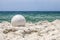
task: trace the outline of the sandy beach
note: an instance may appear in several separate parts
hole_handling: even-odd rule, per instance
[[[16,27],[12,26],[10,22],[5,21],[1,23],[0,24],[0,40],[60,40],[60,20],[56,20],[52,22],[44,21],[39,22],[35,23],[26,23],[26,25],[24,26]]]

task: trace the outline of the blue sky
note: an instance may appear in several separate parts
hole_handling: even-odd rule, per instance
[[[60,11],[60,0],[0,0],[0,11]]]

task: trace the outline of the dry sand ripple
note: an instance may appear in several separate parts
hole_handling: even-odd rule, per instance
[[[24,27],[20,26],[22,27],[13,27],[10,23],[5,21],[5,22],[0,23],[0,40],[60,40],[60,20],[56,20],[52,22],[45,21],[36,23],[26,23],[26,26]]]

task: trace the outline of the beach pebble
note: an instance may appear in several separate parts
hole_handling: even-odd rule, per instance
[[[12,17],[14,18],[11,19],[11,21],[12,26],[17,26],[17,27],[21,26],[25,26],[26,21],[24,16],[20,15],[16,15]]]

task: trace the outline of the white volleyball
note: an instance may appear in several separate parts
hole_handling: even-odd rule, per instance
[[[26,21],[24,16],[20,15],[16,15],[12,17],[14,18],[11,19],[11,22],[12,26],[25,26]]]

